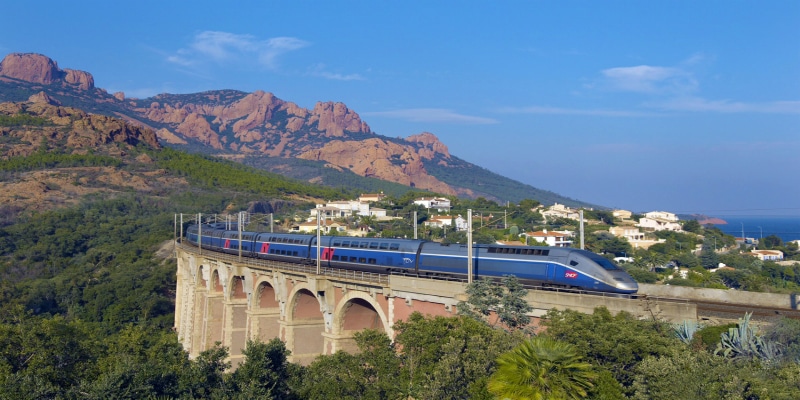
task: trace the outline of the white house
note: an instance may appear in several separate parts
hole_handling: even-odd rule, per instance
[[[638,226],[644,229],[655,231],[667,230],[674,231],[681,231],[682,229],[677,216],[672,213],[661,211],[647,212],[644,217],[640,219]]]
[[[525,233],[526,238],[532,238],[549,246],[560,247],[571,247],[573,233],[568,231],[553,231],[549,232],[546,230]]]
[[[773,250],[753,250],[747,254],[751,255],[764,261],[776,261],[783,260],[784,256],[783,251]]]
[[[432,216],[422,224],[431,227],[441,228],[448,227],[452,227],[455,222],[455,230],[458,231],[467,230],[467,220],[459,215],[455,217],[448,215],[442,215],[440,216]]]
[[[616,209],[618,210],[613,210],[612,213],[613,217],[617,219],[624,220],[630,219],[632,216],[632,212],[627,210]]]
[[[326,233],[330,233],[334,231],[341,232],[346,232],[347,227],[336,222],[332,222],[324,220],[320,221],[320,228],[321,232]],[[311,221],[307,222],[304,222],[297,225],[293,226],[292,230],[298,232],[312,233],[316,232],[317,226],[316,221]]]
[[[439,212],[449,212],[451,208],[451,204],[450,200],[446,198],[434,197],[422,197],[414,200],[414,204],[423,206],[427,209],[434,209]]]
[[[555,203],[554,205],[550,207],[546,210],[541,212],[541,215],[546,218],[564,218],[576,220],[580,220],[580,215],[578,211],[559,203]]]

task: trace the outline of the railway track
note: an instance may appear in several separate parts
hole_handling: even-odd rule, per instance
[[[606,297],[626,298],[632,300],[652,300],[662,302],[675,302],[696,304],[698,318],[705,319],[737,320],[747,313],[752,313],[752,318],[757,320],[768,321],[785,317],[795,319],[800,319],[800,309],[780,308],[699,300],[651,296],[640,294],[622,294],[553,287],[533,286],[525,285],[526,289],[531,290],[552,291]],[[236,261],[255,266],[265,266],[309,272],[315,272],[313,267],[304,265],[245,258],[241,259],[235,256],[209,250],[203,251],[213,253],[215,257],[229,261]],[[332,268],[326,268],[321,272],[325,275],[355,279],[361,279],[372,282],[386,284],[391,275],[384,274],[364,273]],[[420,278],[435,279],[466,282],[466,279],[457,278],[416,276]],[[196,247],[180,243],[178,246],[191,252],[198,253]]]

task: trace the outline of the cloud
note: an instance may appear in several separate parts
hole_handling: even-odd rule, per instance
[[[619,110],[601,109],[576,109],[542,106],[528,106],[526,107],[507,107],[498,109],[497,112],[515,114],[532,114],[555,115],[573,115],[596,116],[621,117],[631,117],[652,116],[656,114],[651,113],[632,111]]]
[[[298,38],[286,37],[278,37],[262,40],[250,35],[216,31],[205,31],[195,35],[192,42],[185,48],[181,48],[173,54],[169,54],[165,59],[169,62],[184,67],[195,67],[210,61],[220,63],[250,61],[272,69],[277,68],[277,60],[282,55],[308,46],[311,44]]]
[[[451,110],[434,108],[418,108],[416,109],[407,109],[390,111],[361,113],[361,115],[400,119],[413,122],[451,123],[471,124],[474,125],[495,124],[499,122],[490,118],[470,116],[456,113]]]
[[[725,100],[710,100],[697,97],[681,97],[662,102],[648,103],[649,107],[672,111],[710,112],[723,113],[756,113],[779,114],[800,114],[800,101],[780,101],[757,103],[750,103]]]
[[[685,93],[693,91],[697,88],[697,82],[690,72],[678,68],[670,67],[664,67],[643,65],[628,67],[618,67],[606,69],[601,72],[610,88],[614,90],[627,91],[641,93],[651,93],[655,94],[670,93]]]
[[[359,80],[366,80],[363,76],[357,73],[344,75],[339,73],[333,73],[325,70],[326,66],[323,64],[319,64],[310,69],[309,75],[317,77],[321,77],[326,79],[346,81]]]

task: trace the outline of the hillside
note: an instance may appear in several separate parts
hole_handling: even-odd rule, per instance
[[[404,139],[386,137],[375,133],[359,115],[341,102],[318,102],[313,109],[306,109],[262,91],[250,93],[233,90],[219,90],[190,94],[162,94],[146,99],[125,98],[124,93],[110,94],[94,85],[93,77],[87,72],[59,68],[56,62],[42,55],[14,53],[6,56],[0,66],[0,101],[23,101],[40,92],[63,105],[82,109],[94,113],[123,118],[133,124],[153,130],[163,145],[199,153],[217,155],[296,178],[333,187],[348,186],[362,191],[397,190],[397,185],[467,198],[485,197],[502,203],[530,198],[549,204],[557,202],[573,206],[590,206],[585,203],[503,177],[450,154],[446,146],[434,134],[425,132]]]

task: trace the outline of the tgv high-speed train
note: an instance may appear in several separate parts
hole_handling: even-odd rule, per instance
[[[478,279],[484,277],[497,278],[512,274],[525,284],[629,294],[637,293],[638,285],[631,276],[607,259],[589,251],[570,248],[531,246],[514,246],[475,244],[473,248],[473,278]],[[319,257],[322,267],[339,268],[387,274],[400,274],[435,277],[465,278],[468,273],[468,250],[466,244],[443,244],[424,240],[326,236],[320,236]],[[241,245],[239,230],[226,229],[224,222],[215,224],[189,225],[186,231],[186,240],[205,249],[233,254],[279,261],[316,264],[318,251],[317,235],[258,232],[241,232]]]

